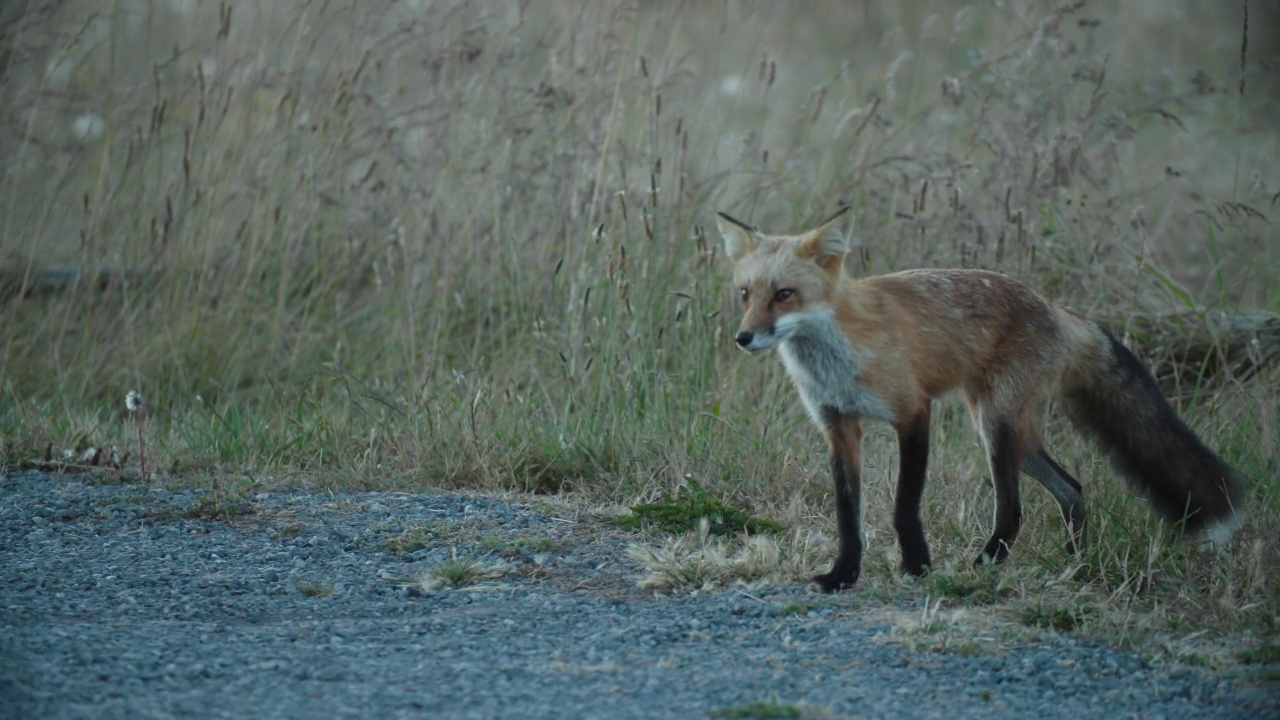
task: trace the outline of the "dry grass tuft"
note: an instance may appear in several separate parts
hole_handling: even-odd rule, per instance
[[[706,591],[736,583],[755,584],[805,583],[816,572],[824,560],[827,542],[825,538],[803,531],[792,531],[781,537],[774,534],[744,535],[732,539],[711,535],[704,520],[702,530],[695,536],[688,535],[672,536],[656,542],[629,545],[626,553],[648,572],[636,584],[642,588]]]
[[[494,561],[488,561],[472,558],[460,558],[455,556],[434,566],[427,571],[416,576],[417,586],[424,591],[430,591],[442,588],[458,588],[476,585],[485,581],[496,580],[506,576],[511,572],[513,566],[509,563]]]

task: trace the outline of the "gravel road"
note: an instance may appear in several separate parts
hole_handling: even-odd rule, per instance
[[[787,601],[816,599],[800,586],[661,597],[634,587],[640,569],[622,552],[631,535],[551,517],[528,505],[454,494],[263,494],[238,507],[232,523],[189,516],[204,494],[112,485],[24,470],[3,475],[0,489],[0,718],[658,718],[754,717],[745,711],[800,711],[803,717],[914,718],[1280,718],[1280,701],[1266,690],[1195,671],[1152,666],[1139,656],[1062,636],[999,653],[968,656],[910,651],[875,639],[888,629],[860,609],[856,591],[827,602],[805,616],[782,611]],[[482,556],[509,564],[503,575],[469,587],[419,591],[395,582],[455,556]]]

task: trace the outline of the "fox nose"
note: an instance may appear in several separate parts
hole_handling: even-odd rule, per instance
[[[741,347],[745,348],[753,341],[753,334],[748,331],[740,331],[735,338],[735,342]]]

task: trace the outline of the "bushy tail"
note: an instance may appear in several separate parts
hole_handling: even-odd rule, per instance
[[[1081,373],[1081,382],[1063,395],[1063,405],[1070,420],[1078,430],[1095,441],[1108,453],[1116,470],[1143,493],[1164,516],[1192,533],[1203,532],[1208,540],[1221,547],[1226,545],[1242,517],[1244,486],[1242,475],[1207,448],[1177,415],[1150,374],[1127,348],[1106,331],[1100,331],[1105,340],[1094,369]]]

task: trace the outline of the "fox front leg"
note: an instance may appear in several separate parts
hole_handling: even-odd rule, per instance
[[[852,587],[860,575],[863,548],[860,527],[860,450],[862,431],[858,416],[842,414],[833,409],[824,408],[822,413],[824,428],[830,448],[830,464],[835,487],[836,515],[839,545],[838,555],[830,572],[817,575],[813,579],[824,592],[835,592]]]
[[[922,410],[916,417],[897,427],[900,458],[900,473],[895,504],[894,523],[901,551],[901,573],[910,576],[922,576],[931,564],[930,554],[920,518],[920,504],[926,480],[930,427],[930,407],[927,400]]]
[[[983,434],[989,457],[991,472],[996,492],[996,506],[993,532],[982,552],[974,562],[979,565],[989,562],[1003,562],[1007,557],[1011,547],[1019,534],[1021,523],[1021,507],[1018,481],[1022,455],[1022,444],[1013,425],[1004,421],[996,421],[983,428]]]

